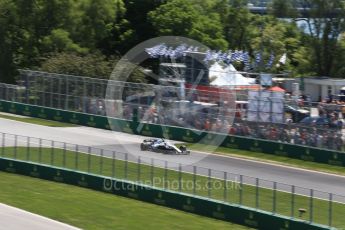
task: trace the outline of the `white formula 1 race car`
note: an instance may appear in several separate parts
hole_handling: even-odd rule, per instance
[[[186,155],[190,154],[190,150],[189,152],[186,148],[186,146],[180,146],[179,148],[172,144],[168,142],[163,139],[159,138],[160,139],[147,139],[142,142],[140,146],[141,150],[144,151],[149,151],[161,153],[165,154],[169,154]]]

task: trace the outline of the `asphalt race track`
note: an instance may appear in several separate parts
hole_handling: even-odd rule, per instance
[[[0,203],[0,230],[20,230],[24,229],[29,230],[48,230],[46,229],[53,230],[78,230],[78,228],[73,227],[63,223],[55,221],[51,219],[44,217],[28,212],[9,206]]]
[[[112,156],[114,151],[116,151],[116,157],[120,159],[125,159],[125,153],[128,153],[127,159],[136,162],[141,155],[141,162],[151,163],[153,157],[155,166],[161,167],[165,167],[165,161],[168,161],[168,168],[177,169],[180,163],[183,171],[193,172],[193,165],[198,167],[197,173],[203,175],[208,175],[208,168],[212,169],[212,177],[216,177],[223,178],[225,171],[229,173],[227,179],[238,180],[238,174],[245,175],[243,182],[249,184],[255,184],[255,177],[260,178],[260,186],[265,187],[272,187],[272,183],[266,181],[275,181],[279,183],[277,189],[290,192],[292,187],[286,185],[296,185],[296,193],[306,195],[310,194],[309,188],[324,192],[324,193],[315,192],[314,196],[326,199],[329,193],[337,194],[342,196],[334,196],[334,200],[345,203],[345,177],[336,175],[304,170],[258,162],[254,161],[197,152],[193,152],[189,155],[165,155],[157,153],[140,151],[139,145],[145,137],[110,131],[85,127],[56,128],[25,123],[0,118],[0,132],[40,138],[57,141],[54,147],[62,147],[63,144],[57,142],[64,142],[86,146],[79,148],[79,151],[88,152],[87,146],[92,146],[91,153],[96,154],[100,154],[100,149],[104,149],[103,156]],[[7,135],[3,144],[0,137],[0,145],[11,146],[15,145],[14,138]],[[17,144],[26,146],[27,137],[22,137],[17,140]],[[38,145],[38,139],[30,139],[31,146]],[[41,145],[50,147],[51,142],[43,140]],[[67,144],[67,148],[74,150],[74,145]],[[304,188],[308,189],[301,189],[299,187]]]

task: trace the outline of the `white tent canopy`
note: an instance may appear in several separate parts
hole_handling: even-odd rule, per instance
[[[211,66],[209,70],[209,73],[210,85],[215,86],[246,86],[255,84],[255,79],[245,77],[236,70],[232,64],[231,64],[224,68],[218,63],[217,62]]]

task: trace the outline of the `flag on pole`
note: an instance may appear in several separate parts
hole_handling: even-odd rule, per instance
[[[246,52],[248,51],[244,52],[243,57],[243,62],[245,66],[245,68],[244,66],[245,70],[249,70],[250,68],[250,57],[248,52]]]
[[[287,59],[287,55],[285,52],[280,59],[279,62],[279,63],[284,64],[286,64]]]
[[[262,57],[261,52],[257,52],[255,55],[255,60],[256,66],[259,66],[261,62]]]
[[[271,52],[267,65],[266,63],[266,68],[270,69],[272,67],[275,57],[276,56],[272,53]]]
[[[212,60],[212,51],[208,50],[207,49],[206,54],[204,60],[204,61],[206,64],[210,63],[208,62]]]

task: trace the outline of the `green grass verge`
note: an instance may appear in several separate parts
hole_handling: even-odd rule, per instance
[[[240,230],[249,228],[192,214],[134,200],[78,187],[46,181],[38,179],[0,172],[0,202],[66,223],[84,229],[165,229],[169,230],[180,229],[236,229]]]
[[[277,163],[282,165],[300,168],[316,171],[331,173],[341,175],[345,175],[345,167],[338,166],[307,161],[286,157],[263,153],[241,150],[224,147],[218,147],[214,149],[216,147],[203,144],[199,144],[183,143],[190,149],[196,151],[208,152],[223,155],[233,156],[241,158],[250,159],[257,161],[272,163],[277,164]]]
[[[18,117],[10,115],[4,114],[0,114],[0,118],[1,118],[18,121],[23,122],[40,125],[52,127],[75,127],[77,126],[72,124],[60,122],[48,120],[38,118],[24,117]]]
[[[310,220],[311,211],[309,209],[311,199],[313,204],[313,215],[312,217],[314,222],[327,225],[329,218],[329,202],[323,200],[297,195],[294,196],[294,202],[292,202],[292,195],[288,193],[276,191],[275,195],[271,189],[259,188],[257,191],[254,186],[244,185],[239,189],[238,184],[230,181],[226,188],[223,180],[201,176],[194,176],[188,173],[180,173],[176,171],[153,167],[146,165],[127,162],[91,155],[70,151],[63,152],[63,150],[51,148],[42,148],[41,151],[37,148],[31,148],[29,154],[26,147],[7,147],[0,150],[1,156],[42,163],[101,175],[112,176],[116,178],[142,182],[146,184],[153,184],[154,186],[179,191],[179,187],[175,186],[181,177],[181,192],[193,194],[212,198],[228,202],[234,204],[238,204],[250,207],[254,207],[258,204],[257,208],[263,210],[271,212],[275,201],[276,213],[287,216],[291,215],[292,206],[294,211],[294,217],[298,217],[298,209],[303,208],[307,209],[307,213],[301,219]],[[333,212],[332,221],[334,226],[341,228],[345,228],[345,219],[342,217],[345,212],[345,204],[332,203]],[[195,187],[190,184],[196,180]],[[207,185],[212,185],[212,189],[208,189]]]

